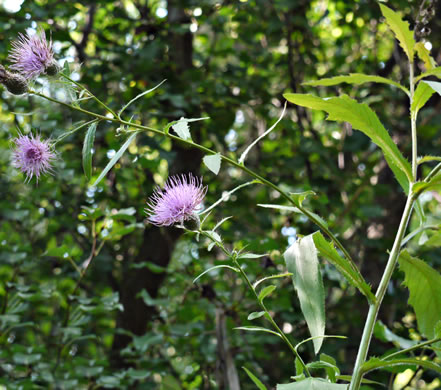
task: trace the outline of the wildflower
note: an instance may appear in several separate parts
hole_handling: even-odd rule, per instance
[[[13,165],[21,170],[27,176],[27,180],[30,181],[32,176],[36,176],[37,182],[41,174],[45,174],[46,172],[51,171],[51,166],[52,162],[55,157],[55,153],[51,149],[49,141],[45,140],[41,140],[39,135],[34,137],[33,135],[27,136],[19,134],[21,135],[19,137],[14,139],[15,148],[13,152]]]
[[[11,69],[20,73],[27,79],[33,79],[44,73],[51,75],[57,74],[59,70],[59,66],[55,60],[51,41],[47,42],[44,30],[40,29],[36,33],[32,35],[28,32],[24,35],[20,33],[18,39],[12,43],[12,49],[9,56],[10,61],[12,62]]]
[[[4,67],[0,65],[0,83],[4,85],[11,94],[20,95],[26,93],[28,89],[28,85],[27,81],[24,77],[19,74],[8,72]]]
[[[202,180],[190,174],[188,176],[182,175],[176,175],[169,178],[165,184],[164,189],[157,188],[147,203],[146,211],[149,215],[148,221],[153,224],[159,226],[169,226],[178,223],[183,224],[184,220],[197,219],[196,212],[199,208],[206,194],[207,188],[202,186]]]

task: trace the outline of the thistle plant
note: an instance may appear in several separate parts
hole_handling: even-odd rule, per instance
[[[166,138],[174,142],[198,149],[205,154],[202,162],[216,176],[225,163],[249,175],[253,180],[234,189],[229,194],[251,185],[262,185],[278,193],[280,204],[258,204],[270,212],[300,213],[316,225],[320,230],[301,238],[288,247],[283,255],[287,271],[252,281],[246,271],[245,262],[265,256],[261,253],[251,253],[224,240],[217,229],[230,218],[228,216],[212,225],[209,212],[223,202],[224,197],[209,207],[202,205],[207,189],[194,174],[169,177],[163,188],[157,188],[147,202],[148,222],[163,229],[174,225],[193,235],[202,244],[201,237],[206,238],[208,251],[215,247],[225,256],[227,263],[209,268],[195,278],[196,283],[202,277],[208,278],[212,270],[222,268],[232,271],[240,277],[255,300],[256,310],[247,315],[249,321],[262,321],[264,326],[239,326],[242,331],[269,333],[283,340],[295,363],[291,383],[277,385],[278,390],[314,389],[335,390],[342,389],[359,390],[365,375],[374,370],[403,366],[419,367],[441,373],[439,358],[416,357],[411,353],[428,347],[439,353],[436,344],[441,338],[441,275],[426,263],[412,255],[406,245],[421,233],[433,227],[426,222],[419,198],[424,192],[439,188],[441,181],[441,163],[425,175],[419,174],[418,166],[441,159],[437,156],[418,157],[417,126],[418,113],[433,94],[441,92],[441,82],[425,80],[430,76],[441,77],[441,68],[437,66],[423,42],[416,42],[408,23],[402,20],[399,14],[384,5],[380,5],[383,16],[408,58],[409,88],[393,80],[373,75],[353,74],[307,82],[308,86],[331,86],[343,83],[354,84],[375,83],[386,84],[405,94],[409,98],[410,130],[412,142],[410,163],[373,110],[367,105],[345,95],[324,98],[311,94],[287,93],[284,96],[288,102],[307,108],[326,112],[330,121],[345,122],[363,133],[380,148],[386,161],[407,199],[382,278],[375,292],[357,267],[358,259],[354,259],[335,233],[331,231],[326,221],[304,205],[305,199],[314,195],[313,191],[290,193],[246,165],[247,154],[261,139],[272,131],[283,116],[260,137],[251,143],[237,160],[192,140],[189,123],[206,118],[180,119],[172,122],[162,129],[147,126],[131,118],[127,120],[123,115],[125,110],[139,98],[154,91],[158,86],[139,95],[116,112],[79,83],[71,79],[67,65],[60,76],[78,93],[98,103],[102,111],[94,112],[82,106],[84,99],[79,97],[74,103],[65,102],[34,89],[28,89],[27,93],[84,114],[88,120],[66,134],[87,128],[83,146],[83,166],[86,177],[91,178],[95,134],[101,121],[106,121],[118,126],[121,134],[128,137],[93,183],[95,188],[117,162],[135,139],[146,134]],[[335,358],[319,354],[326,337],[344,338],[346,335],[325,335],[325,293],[321,271],[320,259],[325,260],[334,266],[348,282],[363,295],[369,308],[352,373],[341,377]],[[378,314],[397,263],[405,275],[404,283],[409,290],[409,302],[415,312],[420,332],[427,340],[377,357],[369,356],[369,350]],[[284,332],[267,306],[265,299],[275,294],[276,285],[271,284],[274,280],[290,278],[297,295],[311,337],[296,343]],[[36,36],[21,36],[13,46],[11,57],[14,63],[11,69],[18,71],[27,79],[51,73],[54,62],[51,45],[41,30]],[[48,142],[36,138],[20,136],[15,142],[14,164],[29,177],[37,177],[49,170],[54,155]],[[299,346],[311,342],[318,360],[308,362],[301,354]],[[96,253],[95,219],[93,219],[94,245],[86,267],[80,273],[81,281]],[[425,63],[426,71],[416,76],[414,66],[416,55]],[[260,390],[266,387],[248,368],[246,372]],[[406,235],[414,212],[418,227]],[[197,228],[191,229],[185,222],[197,220]],[[326,369],[326,377],[321,377],[319,369]]]

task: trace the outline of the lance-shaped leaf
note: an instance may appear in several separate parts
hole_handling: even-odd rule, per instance
[[[260,390],[267,390],[263,383],[250,371],[245,367],[242,367],[245,371],[249,377],[254,383],[258,388]]]
[[[86,134],[83,145],[82,157],[83,169],[86,176],[89,181],[92,173],[92,153],[95,136],[97,126],[97,122],[93,122],[89,127]]]
[[[320,232],[317,232],[312,235],[315,246],[321,255],[334,265],[351,284],[358,289],[361,293],[367,297],[370,302],[375,302],[375,297],[372,292],[370,286],[366,282],[358,269],[354,266],[346,259],[339,255],[339,254],[332,244],[327,241]]]
[[[323,282],[317,255],[317,250],[314,243],[312,234],[296,242],[287,249],[284,256],[288,271],[292,273],[292,280],[298,296],[302,312],[304,316],[312,337],[320,336],[313,340],[315,353],[318,353],[322,345],[325,328],[324,289]]]
[[[287,384],[277,384],[277,390],[344,390],[348,389],[348,385],[344,384],[338,384],[327,382],[326,380],[319,378],[308,378],[301,381],[291,383]]]
[[[411,168],[409,163],[403,156],[385,128],[383,126],[376,115],[368,105],[359,103],[345,95],[340,97],[322,98],[307,94],[298,94],[288,93],[283,95],[287,100],[295,104],[313,109],[322,110],[329,113],[327,120],[348,122],[353,128],[361,131],[365,134],[376,144],[381,148],[389,165],[396,177],[405,192],[408,192],[409,184],[408,184],[412,177]]]
[[[323,78],[323,79],[304,82],[303,85],[316,86],[331,86],[338,85],[342,83],[345,83],[353,85],[358,85],[372,82],[386,84],[394,86],[401,89],[408,95],[410,94],[407,88],[396,82],[392,80],[383,77],[371,75],[367,75],[359,73],[352,73],[348,75],[338,76],[330,78]]]
[[[441,318],[441,275],[435,270],[423,261],[410,255],[406,250],[401,252],[399,259],[400,268],[405,274],[404,284],[409,290],[409,299],[408,303],[414,308],[420,332],[430,339],[435,337],[435,328],[438,322]]]
[[[138,133],[139,132],[134,132],[126,141],[118,151],[111,159],[97,179],[93,185],[93,186],[97,186],[98,184],[105,176],[121,157],[129,146]]]
[[[409,27],[409,22],[403,21],[399,14],[391,9],[384,5],[380,4],[381,11],[386,20],[387,23],[402,47],[411,62],[413,61],[414,54],[415,42],[412,32]]]
[[[414,96],[412,103],[411,108],[412,115],[416,118],[419,111],[426,103],[434,93],[434,88],[429,84],[432,82],[425,81],[421,81],[418,85],[415,91]],[[440,84],[439,82],[435,84]]]

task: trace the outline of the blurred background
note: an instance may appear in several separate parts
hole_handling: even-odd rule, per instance
[[[208,189],[206,207],[228,191],[252,178],[225,163],[217,177],[203,165],[200,152],[148,133],[140,136],[95,190],[82,173],[83,129],[59,142],[54,174],[25,185],[23,175],[10,165],[12,138],[31,130],[53,140],[88,117],[32,96],[14,96],[1,89],[0,114],[0,389],[230,389],[227,373],[234,365],[242,389],[256,388],[241,367],[248,367],[269,389],[292,380],[295,370],[291,352],[273,335],[232,330],[239,325],[264,325],[263,320],[247,321],[248,314],[258,308],[238,276],[223,268],[192,282],[198,274],[225,259],[222,254],[176,229],[145,226],[145,203],[155,186],[163,184],[169,174],[192,172],[203,177]],[[410,156],[410,126],[407,97],[399,90],[384,84],[319,88],[302,86],[303,81],[355,72],[380,75],[407,84],[408,68],[405,56],[382,19],[375,1],[301,0],[126,0],[116,1],[4,0],[0,2],[0,53],[2,65],[8,65],[7,53],[18,33],[41,25],[51,37],[59,64],[69,61],[73,76],[116,111],[140,93],[167,79],[159,89],[130,106],[124,114],[157,129],[183,116],[190,118],[207,116],[211,119],[191,124],[193,139],[234,159],[278,119],[284,104],[283,92],[300,92],[330,96],[345,93],[372,106],[405,155]],[[341,123],[325,122],[325,114],[289,105],[285,117],[271,134],[252,149],[246,165],[290,192],[313,190],[317,195],[306,200],[307,207],[326,219],[349,250],[373,289],[378,285],[406,199],[377,148],[366,136]],[[277,193],[253,184],[237,192],[212,212],[208,224],[233,216],[219,230],[226,244],[269,256],[244,262],[252,280],[284,271],[283,251],[299,236],[312,233],[318,229],[302,216],[257,207],[258,203],[283,203]],[[332,266],[322,261],[326,294],[327,334],[348,336],[347,340],[326,339],[321,351],[334,357],[343,375],[351,373],[368,308],[364,298],[349,286]],[[403,274],[397,270],[384,302],[370,354],[380,355],[408,341],[421,339],[402,284]],[[266,303],[294,344],[309,337],[290,279],[278,280],[278,289]],[[440,153],[440,98],[434,96],[419,116],[419,155]],[[93,181],[126,140],[113,123],[100,122],[95,136]],[[401,371],[372,373],[368,377],[394,389],[437,389],[441,383],[431,372]],[[417,24],[417,33],[440,64],[440,7],[435,18]],[[422,235],[414,241],[424,245],[417,254],[439,271],[441,265],[440,236]],[[81,265],[90,254],[92,243],[92,220],[96,220],[97,243],[104,245],[79,286],[79,298],[71,298],[79,275],[71,263]],[[386,5],[401,11],[414,29],[421,1],[393,0]],[[69,99],[69,89],[57,79],[37,81],[36,87],[60,99]],[[439,194],[429,192],[422,201],[429,220],[440,216]],[[304,361],[314,361],[313,346],[308,342],[299,349]],[[101,113],[101,108],[89,99],[82,106]],[[387,329],[393,330],[403,339],[392,339]]]

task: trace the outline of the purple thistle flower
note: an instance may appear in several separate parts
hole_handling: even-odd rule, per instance
[[[31,180],[32,176],[36,176],[37,182],[41,174],[51,171],[52,165],[51,167],[52,162],[55,157],[55,153],[51,149],[49,141],[45,140],[46,141],[41,140],[39,135],[34,137],[33,135],[25,136],[20,134],[19,137],[14,139],[15,148],[13,152],[13,165],[21,170],[27,177],[27,181]]]
[[[32,35],[28,32],[24,35],[20,33],[18,39],[12,43],[12,48],[9,55],[9,60],[13,63],[9,68],[20,73],[27,79],[34,79],[44,72],[52,75],[57,73],[58,69],[58,65],[54,59],[52,44],[51,40],[47,41],[45,33],[43,29],[39,29],[36,33]]]
[[[201,178],[195,178],[191,173],[187,176],[183,175],[176,175],[169,178],[165,184],[164,188],[156,188],[153,194],[149,199],[147,203],[146,213],[150,215],[147,221],[157,226],[169,226],[178,223],[182,224],[185,220],[194,219],[196,211],[198,211],[207,191],[207,187],[203,187]]]

